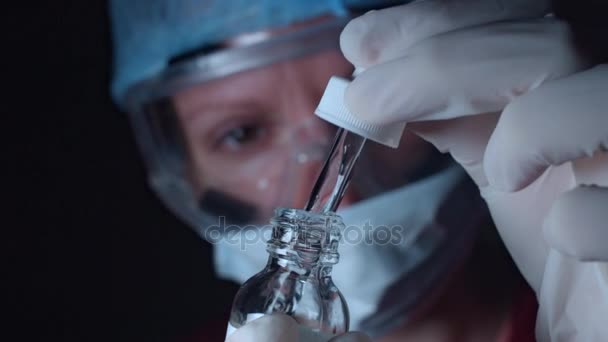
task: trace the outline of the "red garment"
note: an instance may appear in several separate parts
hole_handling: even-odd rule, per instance
[[[510,313],[510,317],[505,323],[496,342],[532,342],[536,341],[535,336],[535,325],[538,308],[538,304],[536,300],[534,292],[527,286],[522,289],[521,293],[517,298]]]
[[[227,326],[228,318],[223,316],[219,318],[211,321],[207,321],[202,327],[189,336],[185,338],[178,339],[177,341],[182,342],[223,342],[226,334],[226,330]]]

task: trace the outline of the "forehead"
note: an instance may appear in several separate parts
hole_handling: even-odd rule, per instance
[[[189,107],[193,105],[210,105],[229,102],[235,100],[258,99],[265,96],[277,96],[277,89],[288,87],[295,87],[303,89],[324,88],[330,76],[335,75],[349,75],[352,71],[352,67],[344,58],[338,50],[328,50],[294,59],[278,62],[268,66],[239,73],[191,87],[176,93],[173,97],[178,107],[183,106]]]

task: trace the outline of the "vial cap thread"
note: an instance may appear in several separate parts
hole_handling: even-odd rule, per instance
[[[318,106],[314,113],[321,118],[335,125],[374,141],[393,148],[397,148],[399,144],[403,131],[405,127],[405,123],[398,123],[382,125],[377,125],[366,122],[355,117],[346,107],[344,101],[345,90],[350,82],[344,78],[332,76],[327,86]]]

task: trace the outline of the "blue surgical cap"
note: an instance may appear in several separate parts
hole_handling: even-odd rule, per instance
[[[253,32],[282,26],[323,15],[346,16],[349,8],[365,8],[384,7],[404,1],[374,0],[192,0],[110,0],[110,12],[114,50],[114,69],[111,90],[115,101],[120,102],[129,88],[136,83],[160,73],[167,67],[171,59],[203,46],[221,42],[242,33]]]

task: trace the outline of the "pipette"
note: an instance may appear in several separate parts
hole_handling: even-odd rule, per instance
[[[338,128],[334,141],[314,185],[309,199],[304,210],[318,212],[332,212],[336,211],[344,195],[349,182],[351,178],[354,167],[367,139],[363,137],[349,132],[343,128]]]
[[[305,207],[306,211],[325,212],[336,211],[344,195],[357,160],[368,138],[369,139],[394,148],[398,146],[405,124],[375,125],[360,120],[350,113],[344,104],[344,93],[350,81],[335,76],[330,79],[322,98],[315,112],[316,115],[339,127],[326,159],[317,178],[308,201]]]

